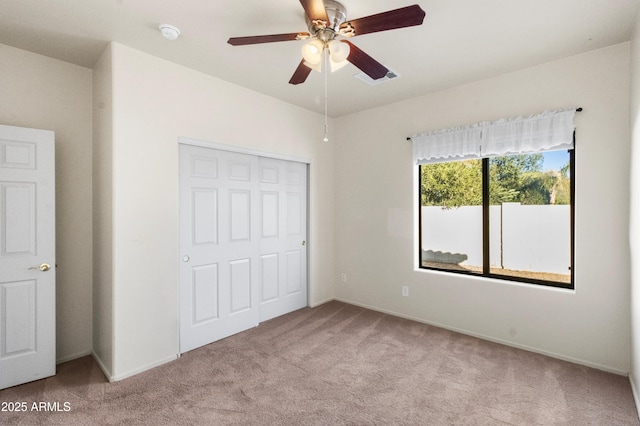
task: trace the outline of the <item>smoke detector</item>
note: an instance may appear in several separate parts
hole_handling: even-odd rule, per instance
[[[160,24],[159,29],[162,34],[166,39],[171,40],[175,40],[179,37],[180,33],[180,31],[177,27],[167,24]]]

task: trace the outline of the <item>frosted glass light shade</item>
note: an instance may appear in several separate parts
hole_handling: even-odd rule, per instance
[[[349,62],[345,60],[341,62],[335,62],[331,57],[330,60],[330,68],[331,72],[334,72],[342,68],[348,64]]]
[[[330,55],[329,54],[331,72],[334,72],[344,67],[348,63],[347,58],[350,52],[350,48],[348,44],[341,42],[337,40],[331,40],[328,44]]]
[[[328,43],[328,45],[332,62],[340,63],[346,60],[350,52],[350,48],[348,44],[341,42],[337,40],[333,40]]]
[[[302,54],[306,62],[313,65],[320,64],[322,60],[322,54],[324,49],[324,45],[322,41],[316,39],[302,46]]]

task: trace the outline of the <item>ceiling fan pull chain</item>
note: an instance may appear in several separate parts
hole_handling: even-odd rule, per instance
[[[328,49],[325,48],[323,51],[324,57],[324,68],[323,72],[324,76],[324,109],[325,129],[325,133],[323,141],[328,142],[329,141],[328,134],[328,74],[329,70],[328,65]]]

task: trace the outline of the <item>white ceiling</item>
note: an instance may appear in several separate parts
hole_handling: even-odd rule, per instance
[[[370,86],[353,77],[360,70],[350,65],[328,76],[329,115],[335,117],[405,99],[629,40],[640,5],[636,0],[343,0],[349,18],[354,19],[417,3],[427,12],[424,24],[420,26],[364,35],[350,39],[361,49],[398,74],[399,78],[377,86]],[[179,1],[137,0],[0,0],[0,43],[92,68],[109,41],[114,41],[314,111],[324,112],[324,79],[321,73],[313,72],[304,84],[294,86],[287,83],[301,59],[300,49],[304,41],[296,41],[233,47],[226,43],[228,37],[307,31],[303,10],[298,0],[185,0]],[[174,42],[165,40],[157,30],[160,23],[176,25],[183,34]]]

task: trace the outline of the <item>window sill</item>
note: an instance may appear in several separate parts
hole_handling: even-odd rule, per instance
[[[564,282],[550,281],[496,274],[485,274],[477,273],[467,270],[452,270],[417,266],[414,270],[419,273],[436,274],[451,277],[458,276],[462,278],[469,278],[486,282],[490,282],[508,284],[512,285],[525,286],[529,288],[540,288],[560,290],[564,291],[575,292],[575,286],[571,283]]]

